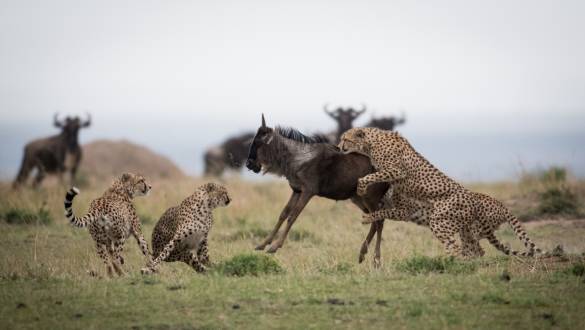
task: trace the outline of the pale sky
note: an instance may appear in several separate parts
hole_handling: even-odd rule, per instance
[[[144,144],[176,160],[189,174],[201,171],[200,156],[204,149],[231,134],[256,128],[262,111],[271,124],[291,125],[308,132],[333,130],[335,124],[321,112],[324,102],[346,105],[366,103],[370,110],[357,124],[364,123],[372,115],[407,113],[408,122],[400,131],[445,172],[463,180],[484,180],[508,178],[519,168],[518,163],[529,168],[558,163],[572,168],[578,175],[585,175],[585,155],[580,147],[585,140],[585,1],[8,1],[0,0],[0,135],[2,158],[0,175],[12,176],[20,160],[22,147],[29,139],[57,132],[50,126],[53,113],[94,114],[94,125],[80,135],[83,142],[99,138],[124,138]]]

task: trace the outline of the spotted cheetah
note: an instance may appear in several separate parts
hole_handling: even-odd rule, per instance
[[[392,185],[391,206],[363,216],[365,223],[389,219],[415,222],[419,224],[429,226],[435,237],[441,241],[448,254],[473,257],[483,255],[484,251],[479,244],[479,240],[485,238],[496,248],[506,254],[532,256],[536,252],[541,252],[528,237],[516,217],[512,215],[502,203],[487,195],[469,191],[436,168],[413,148],[399,133],[373,128],[353,128],[342,135],[339,147],[345,152],[356,152],[369,156],[376,171],[358,180],[358,195],[364,195],[369,185],[378,182],[387,182]],[[511,250],[495,237],[494,232],[503,222],[508,222],[517,236],[524,244],[529,251],[521,253]],[[457,233],[461,236],[461,247],[454,241]]]
[[[156,271],[158,264],[163,260],[169,262],[182,261],[188,264],[198,272],[203,272],[210,263],[208,252],[208,235],[213,223],[212,210],[218,207],[230,204],[230,198],[225,187],[214,183],[208,183],[201,186],[178,206],[169,208],[161,217],[154,229],[152,236],[152,243],[155,259],[142,269],[142,274],[149,274]]]
[[[131,200],[137,196],[146,196],[152,188],[143,176],[130,173],[124,173],[114,181],[110,188],[100,197],[91,202],[88,213],[82,217],[75,217],[72,208],[73,199],[80,191],[74,187],[67,192],[64,203],[65,209],[65,215],[72,225],[79,227],[88,227],[90,233],[96,244],[97,252],[105,265],[109,276],[113,276],[113,270],[119,275],[123,275],[122,265],[124,260],[121,254],[126,239],[131,235],[135,237],[144,256],[150,261],[151,255],[148,249],[148,245],[141,232],[141,224]]]

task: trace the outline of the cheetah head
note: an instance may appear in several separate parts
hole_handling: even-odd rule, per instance
[[[214,183],[207,183],[200,187],[201,191],[202,190],[207,194],[209,202],[211,207],[216,207],[227,206],[231,201],[227,190],[224,186]]]
[[[143,196],[147,196],[152,188],[151,186],[142,175],[130,173],[125,173],[117,180],[126,192],[130,197]]]
[[[353,128],[343,133],[340,138],[340,142],[338,146],[342,152],[347,153],[345,154],[354,152],[370,156],[370,143],[368,137],[370,132],[369,128]]]

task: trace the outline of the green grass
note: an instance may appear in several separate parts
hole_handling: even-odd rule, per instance
[[[477,265],[471,261],[464,261],[456,259],[453,257],[438,257],[415,256],[397,263],[396,268],[400,271],[415,275],[422,274],[436,273],[443,274],[466,274],[474,272],[477,268]]]
[[[562,243],[564,254],[542,259],[526,259],[504,256],[483,241],[486,256],[476,260],[463,260],[445,257],[442,246],[426,228],[407,223],[387,222],[383,233],[381,269],[374,268],[372,263],[373,243],[364,263],[357,264],[358,251],[369,227],[361,225],[359,210],[347,202],[336,202],[315,198],[300,216],[281,250],[272,255],[253,249],[272,228],[290,193],[288,187],[281,181],[253,184],[231,179],[227,186],[233,200],[228,207],[214,211],[214,225],[209,237],[210,255],[214,265],[207,273],[199,274],[184,263],[162,263],[157,274],[142,277],[140,270],[146,262],[133,238],[129,239],[124,248],[126,276],[108,279],[87,230],[70,227],[63,215],[63,199],[66,187],[12,192],[7,184],[0,184],[0,215],[17,208],[35,215],[41,204],[52,221],[42,225],[38,221],[17,225],[0,222],[0,329],[76,329],[80,328],[165,329],[216,329],[221,328],[256,329],[274,328],[293,329],[419,328],[423,329],[516,328],[524,329],[585,328],[585,285],[584,281],[585,221],[566,221],[532,222],[525,225],[528,234],[542,249],[550,251]],[[151,196],[136,199],[137,211],[143,221],[144,236],[149,239],[156,221],[168,207],[176,205],[202,182],[193,179],[180,182],[155,182]],[[86,188],[76,199],[73,207],[77,215],[85,214],[90,201],[100,195],[105,186]],[[477,191],[488,192],[499,198],[516,194],[510,184],[476,186]],[[505,224],[495,235],[516,249],[522,249],[522,245]]]
[[[0,213],[0,219],[5,222],[9,224],[22,225],[30,225],[35,224],[46,225],[50,224],[53,220],[52,216],[46,209],[42,208],[35,211],[32,211],[28,209],[18,208],[10,208]]]
[[[228,260],[222,262],[214,267],[214,271],[227,276],[248,276],[250,275],[255,276],[284,273],[284,271],[278,262],[274,259],[265,255],[259,254],[243,254],[241,255],[237,255]]]

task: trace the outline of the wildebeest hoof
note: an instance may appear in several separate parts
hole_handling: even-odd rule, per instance
[[[278,249],[279,248],[275,246],[271,246],[267,251],[267,253],[276,253],[276,252]]]
[[[373,265],[375,269],[377,269],[381,268],[381,262],[379,258],[374,258]]]
[[[361,254],[361,252],[358,259],[358,263],[362,264],[361,263],[365,260],[365,254]]]
[[[257,250],[261,251],[265,249],[265,246],[263,245],[259,245],[255,247],[255,250]]]

